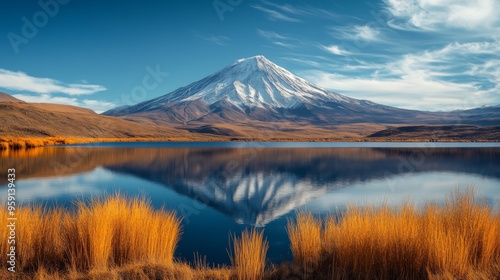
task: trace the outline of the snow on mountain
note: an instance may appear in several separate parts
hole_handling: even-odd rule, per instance
[[[154,101],[161,103],[161,102],[167,102],[195,100],[202,99],[206,104],[211,105],[220,100],[224,100],[240,108],[251,107],[259,107],[264,108],[268,106],[275,108],[292,108],[300,103],[311,103],[323,100],[332,101],[348,101],[349,99],[338,94],[332,93],[311,84],[305,80],[294,75],[285,69],[275,64],[268,60],[263,56],[256,56],[238,60],[231,65],[216,73],[200,81],[165,96]]]
[[[113,109],[104,113],[105,115],[120,116],[127,116],[134,115],[152,120],[156,123],[181,124],[185,126],[192,125],[231,123],[239,123],[247,126],[254,121],[266,122],[270,123],[287,121],[297,123],[307,123],[313,125],[352,123],[427,123],[431,124],[443,122],[443,114],[401,109],[352,98],[323,89],[295,75],[270,61],[262,55],[237,60],[221,70],[198,81],[157,98],[134,105]]]
[[[309,104],[317,106],[325,102],[341,102],[356,103],[358,100],[328,91],[312,84],[270,61],[262,55],[240,59],[227,67],[203,79],[162,96],[133,106],[118,108],[108,111],[107,114],[128,114],[136,112],[156,110],[166,104],[200,101],[209,106],[221,101],[228,103],[242,110],[249,108],[293,108],[301,104]]]

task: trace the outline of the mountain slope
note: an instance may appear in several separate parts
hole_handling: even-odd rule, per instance
[[[338,94],[326,91],[316,86],[280,67],[261,56],[256,56],[244,59],[240,59],[231,65],[216,73],[198,82],[146,103],[151,108],[157,108],[161,103],[182,102],[201,100],[209,106],[222,102],[230,104],[243,111],[252,108],[295,108],[303,104],[311,104],[336,101],[355,102],[355,100]]]
[[[271,62],[261,55],[238,60],[229,66],[201,80],[160,97],[132,106],[118,108],[104,113],[106,115],[120,116],[131,115],[139,115],[154,119],[166,119],[173,122],[184,123],[195,121],[211,123],[217,123],[237,120],[244,121],[252,120],[269,121],[289,120],[294,121],[321,122],[342,122],[343,117],[357,118],[369,111],[395,110],[395,108],[376,104],[368,101],[354,99],[328,91],[314,85]]]
[[[464,123],[479,123],[485,120],[485,116],[480,116],[474,119],[468,114],[464,115],[461,111],[446,113],[406,110],[378,104],[365,100],[354,99],[318,87],[284,69],[261,56],[257,56],[238,60],[227,67],[205,78],[157,98],[134,105],[117,108],[103,113],[106,115],[121,116],[127,119],[148,119],[159,123],[183,125],[188,128],[225,123],[252,126],[254,122],[289,122],[321,126],[357,123],[421,124]],[[500,109],[494,109],[493,118],[489,115],[488,123],[500,121]]]
[[[181,135],[180,131],[166,127],[154,127],[136,123],[118,118],[100,115],[88,109],[66,105],[42,103],[28,103],[20,101],[12,102],[10,98],[5,98],[6,101],[0,101],[0,136],[9,138],[12,137],[49,137],[54,136],[80,138],[119,138],[142,137],[154,138],[163,137],[176,134]]]

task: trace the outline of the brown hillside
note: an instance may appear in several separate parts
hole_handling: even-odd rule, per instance
[[[0,93],[0,102],[25,102],[12,96],[8,94],[1,92]]]
[[[55,136],[79,138],[128,138],[132,137],[155,138],[165,138],[175,136],[179,136],[186,133],[172,128],[146,125],[133,122],[113,117],[99,115],[92,111],[87,109],[71,106],[55,104],[42,104],[18,102],[0,102],[0,136],[11,138],[12,137],[51,137]]]
[[[499,141],[500,137],[500,126],[484,126],[484,127],[469,125],[437,125],[433,126],[429,125],[418,125],[414,126],[408,126],[394,127],[379,131],[368,136],[368,139],[372,139],[376,141],[378,139],[384,139],[388,141],[413,141],[417,140],[426,141],[437,141],[443,139],[461,141]]]
[[[483,127],[467,125],[457,126],[431,126],[427,125],[411,126],[403,126],[396,124],[359,123],[335,125],[316,125],[298,121],[260,121],[232,115],[233,123],[226,123],[221,119],[214,118],[207,122],[199,120],[180,123],[168,118],[177,114],[166,110],[149,115],[137,114],[119,117],[100,115],[91,110],[74,106],[43,103],[27,103],[4,93],[0,93],[0,149],[10,147],[19,148],[40,146],[61,143],[108,141],[273,141],[499,141],[498,127]],[[32,141],[28,143],[32,139],[44,139],[48,141]],[[196,114],[191,109],[188,114]]]

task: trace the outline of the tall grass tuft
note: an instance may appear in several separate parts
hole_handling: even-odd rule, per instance
[[[174,252],[181,234],[180,219],[173,213],[162,210],[155,210],[145,199],[129,199],[119,195],[78,203],[75,211],[60,209],[49,209],[39,206],[23,205],[17,209],[16,233],[17,259],[16,273],[18,279],[228,279],[285,279],[296,277],[305,279],[500,279],[500,213],[483,201],[475,199],[473,190],[463,193],[455,192],[445,204],[430,203],[419,209],[409,202],[399,207],[359,207],[351,206],[339,217],[331,215],[319,220],[309,213],[298,213],[295,221],[289,221],[287,227],[294,259],[293,264],[282,264],[265,271],[268,244],[261,231],[244,231],[240,237],[234,236],[230,254],[232,267],[211,268],[200,257],[195,269],[186,264],[174,261]],[[9,228],[4,226],[0,228],[0,253],[0,279],[8,279],[13,276],[7,270],[7,260]],[[0,211],[0,219],[6,221],[10,214],[4,206]]]
[[[287,230],[291,244],[291,248],[294,260],[294,262],[302,268],[304,273],[307,274],[317,269],[322,257],[322,243],[321,239],[322,223],[319,219],[315,218],[311,213],[298,212],[296,218],[296,223],[290,220],[287,225]]]
[[[18,208],[16,214],[17,219],[16,224],[17,270],[32,273],[45,270],[57,272],[63,270],[74,271],[106,270],[112,267],[133,263],[155,263],[163,265],[173,265],[174,252],[181,234],[180,219],[173,213],[162,210],[155,210],[145,199],[127,199],[119,195],[115,195],[104,199],[94,199],[88,203],[80,202],[77,206],[77,210],[72,213],[66,210],[57,208],[49,210],[39,206],[29,206],[25,205]],[[0,235],[5,242],[0,242],[0,250],[6,254],[0,254],[0,268],[6,268],[9,245],[7,239],[9,234],[8,227],[0,227]],[[0,214],[2,220],[7,221],[8,211],[2,207]]]
[[[180,226],[180,220],[173,213],[154,210],[150,204],[143,199],[127,199],[119,195],[117,195],[104,199],[95,199],[88,203],[79,202],[76,215],[65,221],[65,242],[68,247],[68,257],[73,268],[78,270],[93,269],[107,269],[111,264],[120,266],[129,263],[145,261],[166,264],[172,264],[175,249],[181,233]]]
[[[263,232],[259,232],[254,229],[250,231],[245,230],[239,239],[235,234],[233,237],[233,249],[229,254],[237,279],[242,280],[252,280],[263,279],[266,260],[267,249],[269,248],[268,243],[263,237]]]
[[[424,225],[423,231],[427,232],[428,238],[424,240],[428,248],[428,270],[433,274],[443,271],[448,272],[457,277],[466,277],[471,273],[477,271],[490,271],[500,264],[500,226],[498,222],[499,213],[494,213],[489,205],[484,201],[475,201],[472,190],[465,193],[455,192],[447,202],[445,207],[440,207],[436,205],[429,205],[423,212],[423,219],[431,222]]]
[[[5,226],[1,227],[0,232],[3,242],[0,243],[0,250],[3,252],[0,258],[3,266],[7,262],[6,255],[11,245],[16,247],[17,262],[16,269],[24,271],[28,271],[32,272],[37,270],[39,266],[47,266],[48,268],[55,269],[61,268],[64,245],[60,240],[61,230],[61,222],[65,216],[64,212],[58,209],[54,210],[49,210],[42,207],[29,205],[24,207],[18,208],[14,217],[17,218],[15,222],[16,225],[15,244],[10,244],[7,242],[9,234],[9,228]],[[7,221],[7,217],[13,217],[9,215],[7,209],[0,210],[0,216],[3,221]]]
[[[340,218],[330,216],[325,218],[323,227],[310,216],[302,214],[298,216],[296,224],[289,224],[289,235],[295,262],[308,264],[305,259],[320,263],[316,270],[332,279],[495,279],[500,278],[500,215],[484,202],[475,200],[473,191],[462,193],[457,192],[443,205],[432,203],[428,204],[422,209],[418,209],[409,202],[398,208],[392,208],[385,205],[378,207],[349,207]],[[318,228],[321,233],[321,249],[311,249],[318,248],[312,240],[317,240]]]

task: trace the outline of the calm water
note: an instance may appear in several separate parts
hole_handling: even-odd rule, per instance
[[[293,218],[296,210],[311,211],[319,216],[343,210],[348,203],[362,204],[379,204],[383,202],[398,205],[407,198],[420,205],[430,200],[442,201],[455,189],[464,189],[474,184],[479,197],[488,200],[497,210],[500,197],[500,144],[378,143],[266,143],[127,143],[109,144],[103,143],[82,146],[50,147],[17,152],[13,151],[0,153],[0,174],[3,179],[8,168],[16,168],[18,199],[26,203],[43,203],[50,206],[72,207],[75,200],[119,192],[128,196],[142,195],[151,199],[155,206],[177,211],[183,218],[184,232],[177,251],[177,258],[191,261],[195,252],[206,256],[210,263],[229,263],[226,251],[229,233],[240,233],[245,227],[262,227],[270,244],[269,257],[274,263],[291,259],[285,227],[288,218]],[[6,197],[6,184],[2,182],[0,186],[1,197]]]

